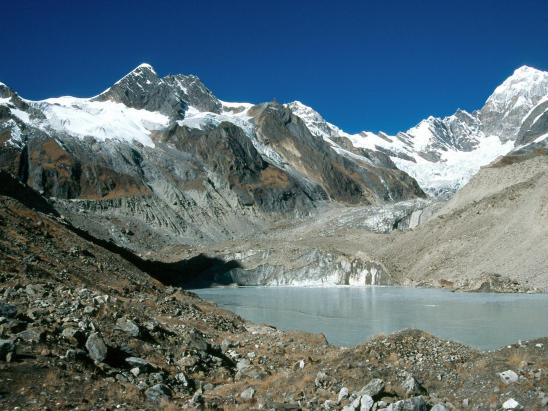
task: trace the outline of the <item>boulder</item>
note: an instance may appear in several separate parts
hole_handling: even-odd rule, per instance
[[[367,395],[375,399],[376,399],[384,392],[385,384],[383,380],[381,379],[376,378],[372,380],[358,392],[358,395],[363,396],[363,395]]]
[[[119,318],[116,322],[116,326],[115,328],[124,332],[133,337],[138,337],[140,334],[140,329],[138,325],[134,322],[126,318]]]
[[[15,345],[13,341],[14,340],[4,339],[0,339],[0,360],[5,360],[8,355],[9,354],[14,352],[15,350]]]
[[[349,391],[347,387],[342,387],[338,394],[338,402],[340,402],[344,399],[347,399],[349,395]]]
[[[193,329],[187,336],[186,341],[189,348],[198,351],[202,351],[206,352],[210,350],[210,344],[206,340],[200,333]]]
[[[152,370],[153,366],[145,360],[141,358],[137,357],[129,357],[125,359],[125,361],[132,368],[138,368],[140,372],[148,372]]]
[[[370,411],[373,409],[374,401],[372,397],[368,395],[363,395],[360,400],[360,406],[359,410],[362,411]]]
[[[19,339],[29,343],[37,343],[41,341],[43,337],[44,334],[43,330],[35,329],[36,328],[31,328],[20,332],[15,336]]]
[[[408,396],[412,396],[423,395],[427,394],[427,391],[414,376],[410,375],[408,375],[408,376],[401,386],[404,391]]]
[[[85,336],[84,333],[80,330],[74,327],[68,327],[64,328],[61,334],[62,338],[77,345],[83,344],[85,340]]]
[[[522,409],[521,405],[515,400],[512,398],[509,399],[503,403],[503,409],[508,410],[518,410]]]
[[[167,400],[171,398],[171,390],[165,384],[156,384],[146,390],[145,394],[148,400],[155,402],[158,402],[162,400]]]
[[[422,397],[412,397],[412,398],[404,400],[399,401],[389,405],[386,410],[389,411],[428,411],[428,405]]]
[[[82,360],[87,359],[87,356],[85,351],[81,349],[68,349],[65,354],[66,359],[73,361],[78,360]]]
[[[243,391],[240,395],[240,398],[243,400],[248,401],[252,399],[254,397],[255,391],[252,387],[249,387]]]
[[[251,366],[251,364],[249,360],[247,359],[241,359],[236,363],[236,367],[237,371],[242,371]]]
[[[13,318],[17,315],[17,308],[15,305],[4,303],[0,303],[0,317]]]
[[[85,346],[88,352],[91,359],[97,362],[101,362],[104,361],[108,353],[108,349],[103,339],[99,334],[94,332],[90,334],[86,342]]]
[[[511,370],[507,370],[502,372],[498,374],[500,377],[503,383],[508,384],[506,385],[517,382],[519,378],[518,374]]]
[[[438,403],[433,406],[430,411],[449,411],[449,407],[448,409],[444,404]]]
[[[175,379],[177,382],[185,387],[187,387],[189,386],[189,382],[187,376],[182,372],[180,372],[175,375]]]

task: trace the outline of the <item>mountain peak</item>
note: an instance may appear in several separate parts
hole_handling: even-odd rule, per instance
[[[142,63],[139,65],[128,74],[134,74],[138,75],[142,73],[143,72],[147,72],[157,75],[156,71],[154,69],[150,64],[146,63]]]
[[[120,79],[114,84],[117,84],[123,81],[132,81],[132,82],[136,81],[138,82],[142,80],[146,81],[147,80],[157,79],[158,77],[157,73],[151,65],[147,63],[142,63],[136,67]]]
[[[514,71],[513,75],[521,76],[522,75],[537,74],[546,73],[533,67],[528,66],[526,65],[522,65],[522,66],[518,68]]]

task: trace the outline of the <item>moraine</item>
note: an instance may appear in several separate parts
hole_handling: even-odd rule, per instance
[[[453,293],[445,290],[392,287],[233,287],[227,288],[211,288],[194,290],[200,297],[214,302],[223,308],[230,310],[250,321],[271,324],[283,330],[299,330],[325,334],[329,342],[337,345],[350,346],[358,344],[371,337],[382,333],[386,334],[408,328],[422,329],[442,338],[454,340],[482,349],[495,349],[519,340],[531,339],[545,335],[548,328],[548,294],[534,294]]]

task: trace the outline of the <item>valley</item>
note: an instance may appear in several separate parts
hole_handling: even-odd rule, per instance
[[[410,129],[393,135],[380,132],[347,133],[301,102],[238,103],[220,100],[195,75],[159,75],[150,64],[141,64],[94,98],[58,97],[34,102],[0,82],[0,405],[7,409],[277,409],[374,410],[545,409],[548,403],[545,321],[533,304],[522,310],[515,301],[542,301],[548,293],[548,73],[523,65],[489,95],[484,106],[472,112],[462,110],[443,118],[429,117]],[[373,328],[349,344],[320,334],[321,314],[306,326],[255,324],[198,297],[192,288],[207,298],[258,293],[254,309],[259,313],[272,298],[275,303],[270,315],[282,312],[283,298],[269,297],[279,292],[298,303],[307,291],[324,292],[313,305],[325,308],[337,302],[339,291],[345,302],[354,294],[362,304],[353,327],[382,318],[385,327]],[[482,312],[486,301],[498,301],[508,320],[491,332],[502,336],[473,346],[474,325],[435,337],[459,311],[448,301],[464,301],[459,315],[469,318]],[[389,308],[408,300],[426,301],[445,296],[444,316],[420,314],[440,328],[409,319],[410,308],[393,324]],[[375,291],[398,294],[391,300],[368,306]],[[503,332],[522,317],[524,328]],[[294,321],[304,310],[297,308],[286,315]],[[471,300],[485,296],[473,311]],[[251,289],[213,287],[262,286]],[[386,314],[369,317],[377,308]],[[486,317],[484,328],[497,317]],[[416,325],[430,332],[411,329]]]

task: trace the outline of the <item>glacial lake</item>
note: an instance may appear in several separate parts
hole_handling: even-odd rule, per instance
[[[342,346],[352,346],[363,342],[371,337],[382,333],[386,334],[408,328],[422,329],[442,338],[458,341],[480,349],[493,349],[522,340],[548,336],[548,294],[453,293],[445,290],[392,287],[227,287],[192,290],[201,297],[256,323],[269,324],[283,330],[298,330],[324,334],[330,343]]]

